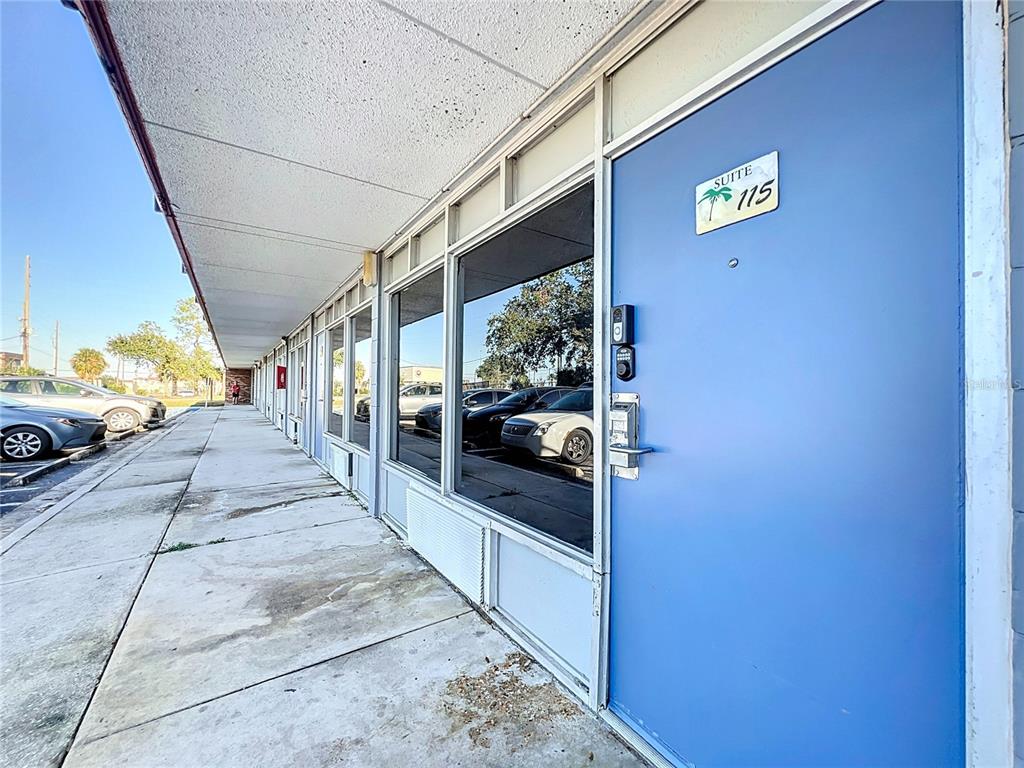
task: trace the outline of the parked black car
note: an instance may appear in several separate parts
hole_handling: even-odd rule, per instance
[[[510,417],[526,412],[546,408],[573,389],[569,387],[531,387],[514,392],[494,405],[469,413],[463,420],[463,441],[478,447],[500,446],[501,442],[501,433],[504,422]]]
[[[470,413],[498,402],[512,393],[506,389],[474,389],[463,392],[463,414],[464,418]],[[442,412],[442,404],[434,403],[420,408],[416,415],[416,425],[419,429],[439,434],[441,430]]]

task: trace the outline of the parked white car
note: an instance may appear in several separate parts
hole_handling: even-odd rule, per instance
[[[442,386],[438,383],[421,383],[409,385],[401,389],[398,394],[398,406],[400,418],[414,419],[418,411],[425,406],[442,403]]]
[[[591,457],[593,448],[593,389],[587,388],[574,390],[552,404],[548,409],[527,412],[507,419],[502,428],[501,443],[508,448],[529,450],[533,455],[543,458],[559,458],[572,465],[584,464]]]

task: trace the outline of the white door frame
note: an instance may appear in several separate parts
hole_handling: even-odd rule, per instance
[[[1012,506],[1011,493],[1011,424],[1009,194],[1009,153],[1006,76],[1008,18],[1006,3],[980,0],[963,3],[964,232],[965,520],[965,630],[966,764],[973,767],[1013,765],[1011,583]]]

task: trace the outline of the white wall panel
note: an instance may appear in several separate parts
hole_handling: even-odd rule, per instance
[[[385,261],[385,284],[389,284],[393,281],[408,273],[409,269],[409,257],[408,246],[403,246]]]
[[[327,465],[332,476],[341,484],[347,488],[351,487],[348,475],[348,453],[331,442],[327,442]]]
[[[442,218],[422,232],[419,237],[419,250],[417,263],[425,263],[443,252],[445,244],[444,241],[444,220]]]
[[[613,138],[619,136],[683,96],[692,89],[768,41],[822,5],[821,0],[704,0],[612,75],[611,82],[611,125]]]
[[[458,234],[460,238],[470,233],[495,217],[500,211],[499,191],[500,187],[499,176],[495,174],[474,190],[468,194],[459,202],[458,213]]]
[[[370,462],[369,458],[360,453],[353,453],[353,464],[354,462],[353,479],[354,482],[353,489],[367,498],[372,497],[371,478],[372,476]]]
[[[527,546],[502,535],[499,539],[496,563],[491,566],[497,569],[497,587],[496,608],[530,633],[547,647],[583,680],[589,679],[592,623],[592,581]]]
[[[408,481],[398,473],[385,470],[384,474],[386,487],[385,509],[387,516],[404,528],[408,527],[407,516],[407,492],[409,485]]]
[[[594,128],[594,103],[591,101],[561,123],[557,127],[515,158],[515,176],[514,199],[519,201],[593,153],[595,133]]]

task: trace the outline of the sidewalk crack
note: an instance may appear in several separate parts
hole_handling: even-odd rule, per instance
[[[77,744],[72,742],[73,746],[85,746],[158,721],[246,691],[263,685],[334,661],[432,627],[448,621],[456,620],[468,614],[477,612],[471,607],[467,607],[465,610],[411,629],[396,633],[387,637],[367,643],[346,651],[260,680],[237,688],[146,719],[85,740]]]

